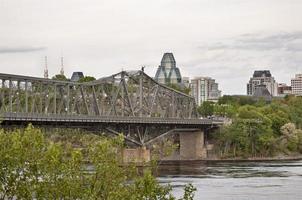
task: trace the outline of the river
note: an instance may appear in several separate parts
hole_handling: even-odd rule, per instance
[[[191,183],[198,189],[195,193],[195,200],[202,200],[265,200],[302,200],[302,161],[287,161],[285,162],[235,162],[223,163],[201,164],[188,165],[169,167],[170,170],[161,170],[158,180],[163,184],[170,184],[173,188],[173,193],[178,197],[182,196],[184,184]]]

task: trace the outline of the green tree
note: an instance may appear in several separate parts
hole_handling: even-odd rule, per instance
[[[186,94],[189,95],[191,91],[192,90],[188,87],[182,86],[178,86],[180,85],[169,83],[171,84],[167,84],[167,86],[173,89]]]
[[[289,108],[290,118],[293,123],[295,123],[298,128],[302,128],[302,97],[297,97],[293,98],[294,97],[290,98],[288,102],[287,101]]]
[[[51,78],[54,80],[64,81],[68,81],[68,80],[65,75],[59,74],[56,75]]]
[[[228,117],[231,118],[236,116],[236,107],[230,104],[214,104],[214,114],[218,116]]]
[[[200,115],[204,117],[212,116],[214,113],[214,103],[209,101],[204,101],[201,106],[198,107],[197,110]]]
[[[291,152],[302,152],[302,130],[296,128],[295,124],[291,123],[287,123],[281,127],[281,131],[282,135],[280,138],[282,146],[284,147],[281,149],[286,151],[287,150]]]
[[[96,78],[91,76],[85,76],[81,78],[78,82],[88,82],[96,80]]]
[[[74,134],[67,133],[67,137],[62,133],[55,131],[55,137],[44,133],[40,130],[29,126],[24,130],[20,130],[8,131],[0,130],[0,199],[102,199],[106,200],[125,199],[129,200],[146,199],[152,199],[173,200],[177,199],[171,193],[171,187],[160,185],[152,175],[150,171],[146,171],[143,176],[138,175],[135,166],[123,166],[121,163],[121,155],[120,150],[123,146],[124,142],[122,136],[110,139],[99,136],[86,135],[81,137],[80,132],[75,131],[75,137],[70,140],[74,143],[69,143],[69,136]],[[192,199],[194,190],[190,184],[185,189],[184,200]],[[87,164],[94,169],[91,171],[87,171]]]

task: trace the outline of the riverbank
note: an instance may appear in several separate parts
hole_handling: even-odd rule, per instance
[[[264,157],[258,158],[260,157],[252,158],[237,158],[217,159],[206,159],[186,160],[162,160],[158,162],[158,165],[178,165],[176,164],[184,165],[188,164],[189,165],[196,164],[200,164],[205,163],[203,164],[212,163],[232,162],[271,162],[278,161],[276,162],[289,161],[297,161],[302,160],[302,155],[297,155],[299,156],[290,156],[270,157]]]

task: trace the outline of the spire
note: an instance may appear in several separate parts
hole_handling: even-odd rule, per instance
[[[64,75],[64,66],[63,57],[61,57],[61,67],[60,74],[63,75]]]
[[[48,79],[48,69],[47,56],[45,56],[44,60],[45,58],[45,63],[44,74],[44,78]]]

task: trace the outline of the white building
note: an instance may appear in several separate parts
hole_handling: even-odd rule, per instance
[[[299,96],[302,96],[302,74],[296,74],[295,78],[292,78],[291,80],[291,84],[292,94]]]
[[[212,101],[216,102],[221,96],[221,92],[218,88],[218,83],[215,82],[215,79],[213,79],[209,77],[195,77],[195,78],[191,80],[191,94],[195,99],[196,102],[198,106],[202,104],[202,102],[207,101]]]
[[[266,88],[269,92],[271,96],[278,96],[278,85],[274,78],[271,74],[269,70],[262,70],[260,71],[254,71],[253,77],[251,77],[249,82],[247,85],[247,95],[254,96],[255,91],[257,87],[265,86]]]
[[[182,82],[184,87],[189,88],[190,86],[190,78],[188,77],[182,77]]]

